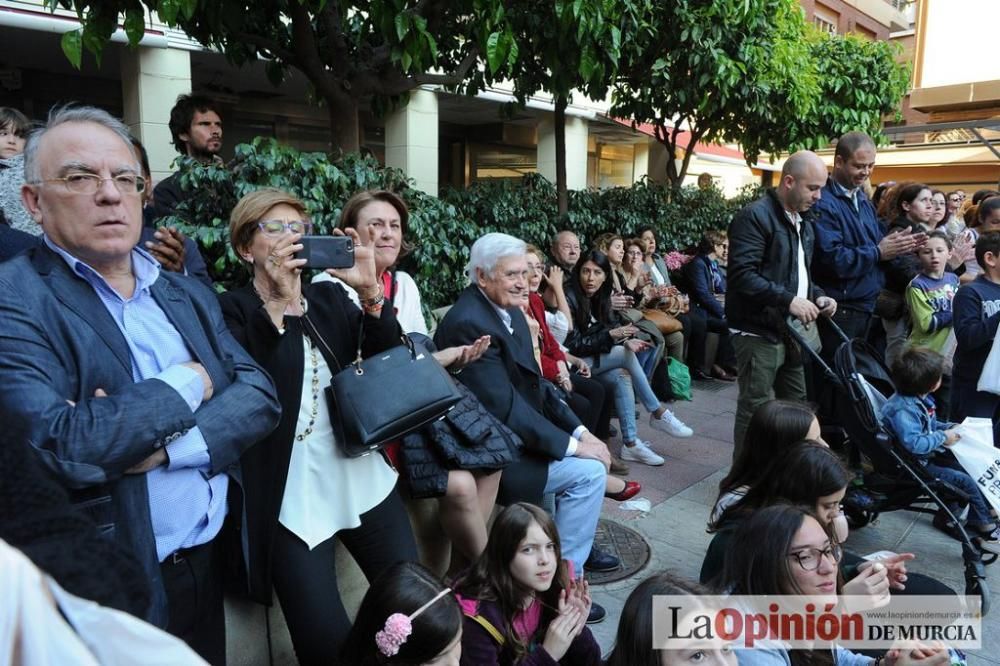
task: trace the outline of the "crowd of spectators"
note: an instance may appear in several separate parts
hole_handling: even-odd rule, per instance
[[[819,400],[804,351],[789,336],[790,328],[823,356],[836,344],[818,318],[831,317],[853,338],[873,335],[894,364],[899,392],[885,412],[887,428],[917,454],[940,453],[955,437],[933,401],[950,399],[951,419],[993,415],[999,397],[975,390],[1000,314],[1000,197],[978,192],[972,207],[921,184],[897,184],[881,193],[882,219],[864,189],[876,158],[874,142],[858,132],[840,138],[831,176],[818,156],[805,150],[786,159],[778,186],[738,213],[727,231],[708,231],[681,272],[670,273],[653,226],[584,239],[568,228],[551,238],[551,256],[511,235],[487,232],[470,247],[468,285],[435,327],[428,327],[416,282],[396,266],[410,248],[407,204],[391,191],[361,191],[344,204],[335,233],[353,241],[354,266],[308,275],[302,238],[313,234],[306,204],[287,192],[266,187],[243,196],[230,214],[229,243],[248,271],[246,284],[217,295],[196,244],[162,221],[186,195],[175,175],[152,187],[146,151],[119,120],[94,107],[59,107],[36,129],[16,110],[0,109],[0,412],[6,425],[0,534],[69,592],[133,614],[180,639],[209,663],[226,663],[223,593],[227,587],[268,606],[276,592],[300,663],[391,664],[601,664],[602,655],[586,624],[602,621],[606,611],[593,601],[582,572],[616,570],[618,558],[593,547],[603,499],[628,500],[640,492],[627,463],[664,466],[672,439],[694,434],[672,411],[671,363],[687,363],[695,380],[738,382],[734,461],[711,517],[712,542],[702,569],[702,582],[746,594],[953,594],[937,581],[905,572],[911,554],[892,555],[873,566],[842,550],[847,531],[839,509],[851,476],[824,441],[807,399]],[[464,417],[426,425],[372,454],[355,457],[341,449],[343,433],[323,391],[356,357],[373,358],[400,344],[403,336],[453,374]],[[659,574],[639,586],[627,603],[610,664],[651,663],[651,595],[703,593],[697,585]],[[183,95],[171,112],[170,127],[178,154],[203,163],[220,159],[223,119],[211,100]],[[405,502],[435,497],[441,527],[452,546],[447,586],[421,562]],[[339,597],[335,542],[351,552],[371,586],[353,622]],[[982,541],[997,541],[1000,528],[975,496],[968,523]],[[888,654],[890,664],[937,663],[949,653],[936,649]],[[651,441],[639,439],[637,402],[648,413]],[[866,664],[867,657],[834,649],[833,662]],[[384,386],[384,400],[421,387]],[[716,659],[731,665],[736,655],[721,645]],[[738,656],[748,661],[790,658],[784,654]],[[77,543],[87,557],[64,556]]]

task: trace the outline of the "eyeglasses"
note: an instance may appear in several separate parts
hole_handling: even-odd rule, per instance
[[[312,230],[313,226],[311,222],[303,220],[294,220],[287,223],[281,220],[266,220],[257,222],[259,228],[266,236],[276,236],[281,235],[287,231],[296,234],[309,234]]]
[[[788,554],[790,557],[797,560],[800,567],[806,571],[813,571],[818,570],[822,557],[825,557],[835,564],[841,560],[842,554],[842,548],[838,545],[831,545],[824,549],[808,548]]]
[[[643,256],[642,252],[638,250],[630,250],[625,254],[628,256]]]
[[[46,179],[32,182],[32,184],[42,184],[56,182],[61,182],[68,191],[79,194],[96,194],[106,181],[111,181],[121,195],[133,195],[145,191],[147,181],[143,177],[133,174],[122,174],[108,178],[103,178],[95,174],[80,173],[58,178]]]

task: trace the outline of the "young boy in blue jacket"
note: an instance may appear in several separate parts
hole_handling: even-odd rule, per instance
[[[944,358],[940,353],[924,348],[911,348],[900,355],[892,367],[892,378],[897,390],[882,409],[882,423],[901,445],[916,456],[929,472],[941,480],[951,484],[969,496],[969,512],[966,528],[972,537],[991,543],[1000,542],[1000,528],[990,514],[988,506],[974,479],[962,469],[955,458],[947,449],[961,438],[954,428],[956,424],[937,421],[932,393],[940,386],[944,368]],[[953,536],[957,535],[957,528],[943,511],[933,518],[935,527]],[[956,516],[960,513],[960,508],[957,504],[949,507]]]

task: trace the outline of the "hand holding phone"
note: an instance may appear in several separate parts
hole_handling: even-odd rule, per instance
[[[318,269],[322,270],[332,268],[336,269],[353,267],[355,262],[354,243],[352,237],[344,235],[345,236],[303,236],[298,242],[304,248],[297,253],[297,257],[306,261],[304,268]]]

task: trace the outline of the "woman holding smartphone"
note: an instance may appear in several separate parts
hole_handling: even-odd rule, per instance
[[[335,543],[339,539],[351,553],[369,580],[397,561],[417,560],[418,554],[408,518],[397,488],[397,474],[381,455],[348,458],[336,440],[334,424],[322,390],[355,355],[362,321],[365,333],[361,351],[366,357],[398,345],[401,332],[393,308],[386,306],[385,293],[376,276],[375,243],[350,229],[345,234],[354,240],[355,265],[334,274],[358,293],[361,307],[354,305],[342,288],[329,282],[302,286],[301,272],[306,260],[294,256],[303,249],[298,240],[312,230],[304,203],[286,192],[268,187],[243,196],[231,214],[230,235],[233,250],[249,266],[253,277],[247,285],[220,295],[225,321],[233,335],[274,380],[283,413],[275,431],[244,453],[242,465],[250,559],[249,595],[256,601],[270,606],[274,589],[281,604],[299,663],[325,665],[334,661],[351,625],[337,586]]]

